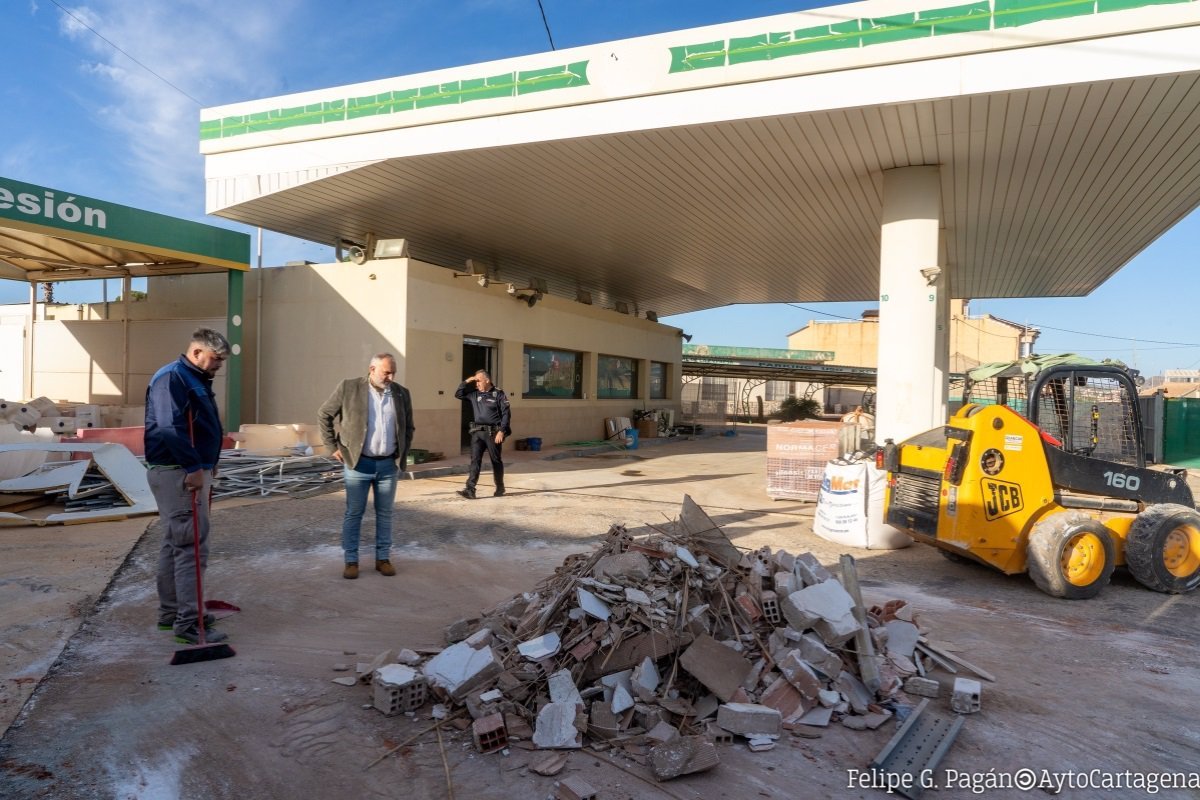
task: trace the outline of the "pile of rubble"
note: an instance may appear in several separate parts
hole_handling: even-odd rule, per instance
[[[901,600],[867,610],[860,601],[852,557],[843,556],[840,582],[811,555],[765,549],[743,554],[689,497],[677,521],[638,539],[616,525],[591,555],[573,555],[535,589],[509,599],[477,618],[458,621],[445,630],[448,647],[427,658],[411,650],[382,654],[363,670],[362,680],[372,682],[374,706],[386,714],[411,713],[434,701],[433,717],[470,725],[477,748],[486,753],[512,746],[554,750],[617,748],[649,767],[658,781],[709,769],[719,762],[716,745],[742,736],[751,750],[770,750],[787,731],[802,735],[835,722],[854,729],[875,729],[893,717],[902,722],[915,708],[909,694],[935,696],[940,684],[923,676],[936,665],[953,672],[958,658],[928,642],[912,609]]]

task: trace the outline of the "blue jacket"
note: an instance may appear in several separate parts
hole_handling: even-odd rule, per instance
[[[183,355],[178,360],[162,367],[152,378],[147,389],[145,409],[145,458],[148,465],[183,467],[189,473],[202,469],[213,469],[219,460],[223,432],[210,376],[190,363]]]

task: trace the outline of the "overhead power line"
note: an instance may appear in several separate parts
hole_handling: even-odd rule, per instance
[[[549,42],[552,51],[556,49],[552,36],[550,28],[543,5],[542,0],[537,0],[537,2],[542,19]]]

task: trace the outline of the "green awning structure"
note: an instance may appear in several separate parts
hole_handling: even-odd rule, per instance
[[[251,240],[248,234],[0,177],[0,278],[31,283],[120,278],[128,284],[129,279],[185,274],[227,272],[227,336],[233,348],[227,369],[226,428],[236,430],[240,424],[243,290],[244,273],[250,267]],[[26,378],[26,389],[31,390],[32,377]],[[33,353],[31,341],[26,352]]]
[[[0,177],[0,278],[38,282],[129,277],[150,277],[171,274],[249,270],[250,235],[238,232]]]

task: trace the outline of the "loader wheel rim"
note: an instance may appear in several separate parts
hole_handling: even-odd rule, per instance
[[[1068,583],[1077,586],[1089,586],[1102,576],[1106,563],[1106,556],[1103,543],[1096,534],[1084,531],[1070,538],[1063,550],[1061,561],[1062,572]]]
[[[1188,578],[1200,570],[1200,530],[1190,525],[1182,525],[1172,530],[1164,539],[1162,551],[1163,565],[1170,574],[1178,578]]]

